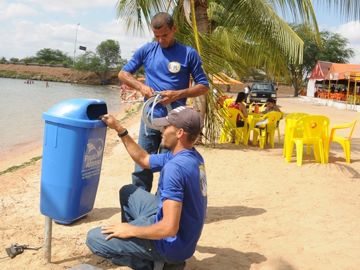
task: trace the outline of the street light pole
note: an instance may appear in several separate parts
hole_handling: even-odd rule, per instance
[[[74,45],[74,49],[73,64],[73,68],[75,65],[76,49],[77,45],[77,41],[78,29],[80,25],[80,23],[78,23],[76,28],[76,32]]]

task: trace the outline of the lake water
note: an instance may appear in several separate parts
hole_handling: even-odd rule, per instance
[[[24,80],[0,78],[0,154],[9,151],[15,147],[25,145],[34,142],[41,141],[43,136],[44,122],[42,118],[42,113],[46,111],[51,107],[56,104],[67,99],[80,98],[90,98],[101,99],[107,103],[108,111],[114,113],[120,111],[122,105],[120,101],[119,91],[105,86],[94,86],[76,85],[64,83],[49,82],[49,87],[46,87],[46,83],[41,81],[36,81],[32,84],[25,84]]]

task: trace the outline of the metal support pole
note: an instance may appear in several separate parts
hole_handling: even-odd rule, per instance
[[[76,32],[74,44],[74,48],[73,63],[73,68],[75,65],[76,52],[77,46],[77,40],[78,30],[80,23],[78,23],[76,28]]]
[[[45,228],[44,232],[45,236],[44,235],[45,240],[44,247],[44,254],[46,262],[49,263],[51,262],[51,250],[52,232],[52,218],[45,216]]]

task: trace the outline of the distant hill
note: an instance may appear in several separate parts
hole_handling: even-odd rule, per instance
[[[88,84],[97,85],[102,83],[99,78],[94,72],[90,72],[78,71],[70,68],[45,66],[29,65],[7,64],[0,64],[0,77],[10,78],[27,79],[47,81],[69,82],[73,83]],[[113,71],[109,76],[109,83],[118,84],[117,76],[117,72]]]

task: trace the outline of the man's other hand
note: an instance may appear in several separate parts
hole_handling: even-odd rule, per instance
[[[165,91],[161,91],[161,98],[160,103],[164,105],[167,105],[179,99],[179,97],[180,91],[166,90]]]
[[[117,223],[105,226],[102,227],[102,232],[103,234],[107,234],[106,240],[110,240],[110,239],[115,237],[118,238],[130,238],[135,236],[131,233],[132,229],[135,226],[128,224],[130,223],[123,223],[119,222]]]

